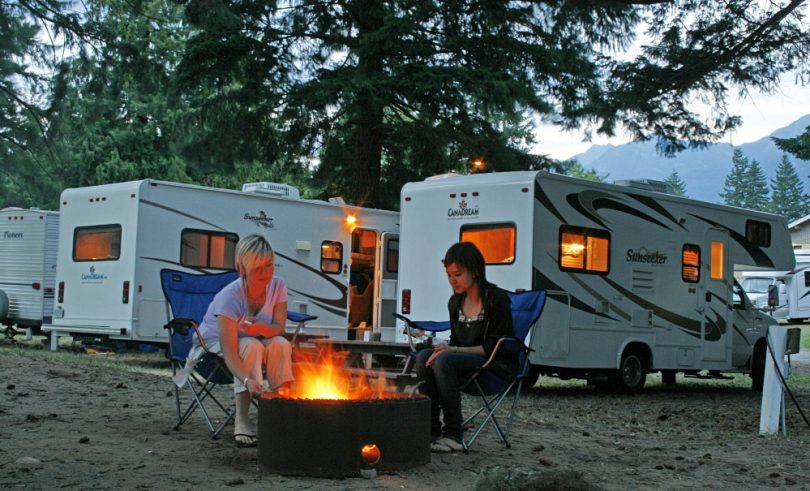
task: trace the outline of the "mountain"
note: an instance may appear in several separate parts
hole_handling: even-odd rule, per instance
[[[608,181],[645,178],[665,180],[674,168],[685,183],[687,194],[690,198],[719,203],[723,201],[719,195],[722,191],[726,176],[732,168],[732,156],[734,147],[726,143],[713,144],[702,150],[686,150],[670,158],[659,155],[656,151],[654,141],[616,145],[594,145],[584,152],[573,157],[579,161],[585,168],[591,168],[602,174],[608,174]],[[810,123],[810,114],[798,119],[786,127],[778,129],[768,136],[756,141],[737,146],[746,158],[758,161],[763,171],[768,178],[768,186],[775,176],[777,167],[784,153],[776,147],[770,137],[789,138],[801,134]],[[798,174],[803,180],[805,192],[810,193],[810,161],[800,160],[788,154]]]

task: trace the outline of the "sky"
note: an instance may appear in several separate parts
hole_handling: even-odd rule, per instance
[[[801,86],[796,83],[792,75],[782,78],[779,91],[773,94],[752,93],[745,99],[735,98],[729,100],[729,113],[742,116],[742,126],[721,141],[737,145],[752,142],[767,136],[775,130],[787,126],[799,118],[810,113],[810,85]],[[625,136],[611,139],[595,136],[591,142],[582,142],[583,134],[579,132],[563,132],[551,125],[541,125],[535,132],[537,143],[532,149],[532,153],[545,154],[556,159],[567,159],[585,151],[593,144],[607,144],[620,145],[631,141]]]

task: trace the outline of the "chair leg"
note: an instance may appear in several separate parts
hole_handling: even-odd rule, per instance
[[[492,422],[497,434],[506,447],[510,448],[511,446],[507,439],[508,433],[503,431],[495,414],[495,412],[503,401],[509,394],[514,386],[514,382],[511,384],[499,395],[490,400],[483,395],[483,391],[477,380],[472,381],[479,392],[483,405],[474,415],[467,419],[467,422],[485,410],[487,413],[484,419],[478,426],[472,437],[463,443],[465,453],[474,442],[488,422]],[[508,425],[511,425],[511,421],[512,413],[510,413]]]

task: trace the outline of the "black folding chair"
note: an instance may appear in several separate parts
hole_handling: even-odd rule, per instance
[[[170,339],[168,355],[172,366],[177,417],[175,429],[179,429],[198,408],[214,439],[231,420],[235,415],[232,400],[226,404],[219,400],[213,391],[217,385],[233,385],[233,377],[222,357],[209,351],[199,335],[198,328],[210,303],[220,290],[239,277],[234,271],[217,274],[205,275],[193,274],[164,268],[160,273],[162,288],[170,309],[170,322],[164,326],[169,332]],[[293,347],[306,322],[318,317],[296,312],[288,312],[287,319],[298,323],[292,338]],[[194,364],[187,362],[195,331],[205,352]],[[181,410],[181,392],[185,387],[191,399],[185,410]]]
[[[508,437],[524,381],[529,375],[529,364],[528,355],[532,350],[525,344],[526,338],[542,312],[546,298],[546,290],[533,290],[520,292],[508,292],[510,299],[514,333],[513,337],[504,337],[499,340],[487,361],[471,375],[469,379],[462,384],[462,392],[480,397],[482,405],[471,415],[464,420],[464,427],[474,423],[475,419],[483,414],[483,419],[476,425],[472,436],[463,443],[466,452],[488,423],[492,424],[501,441],[509,448]],[[418,330],[424,332],[440,332],[450,328],[449,321],[413,321],[402,315],[394,313],[395,317],[404,321],[411,346],[416,347],[410,338],[418,337]],[[504,349],[518,353],[519,361],[517,372],[513,372],[495,361],[497,354]],[[514,395],[505,430],[499,422],[496,413],[502,402],[514,391]]]

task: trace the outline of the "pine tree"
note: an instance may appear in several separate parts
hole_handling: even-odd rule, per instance
[[[784,216],[789,222],[805,216],[810,212],[810,196],[805,194],[803,185],[787,155],[783,155],[780,163],[777,168],[775,179],[771,179],[771,195],[772,197],[769,210],[774,213]]]
[[[726,177],[724,184],[724,190],[720,195],[723,199],[726,205],[741,207],[745,207],[746,199],[746,186],[749,167],[749,161],[743,155],[739,149],[735,149],[732,158],[732,169]]]
[[[744,208],[761,211],[767,211],[769,208],[769,192],[767,182],[767,178],[762,169],[758,161],[754,160],[749,165],[746,176],[746,185],[743,189],[745,193]]]
[[[673,189],[675,195],[680,196],[687,197],[686,188],[685,182],[681,179],[679,175],[674,168],[671,173],[665,180],[665,182],[671,185]]]

